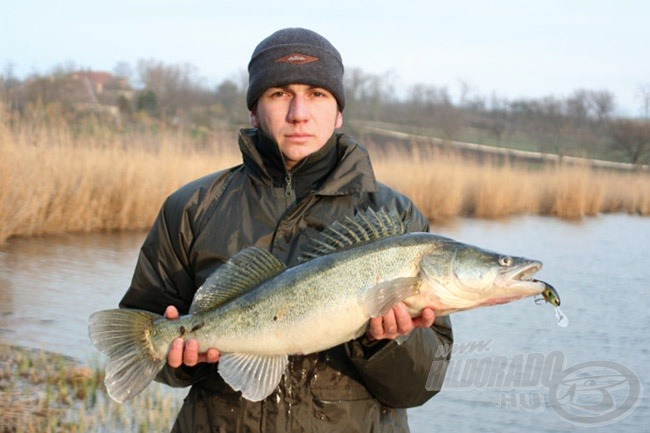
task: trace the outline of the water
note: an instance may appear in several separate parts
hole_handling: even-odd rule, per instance
[[[646,367],[650,359],[645,328],[650,310],[650,264],[647,253],[650,236],[650,220],[627,215],[610,215],[574,223],[547,218],[533,217],[518,218],[503,222],[466,220],[453,227],[435,227],[432,231],[497,251],[537,258],[545,263],[537,278],[550,282],[558,291],[562,302],[562,310],[570,322],[566,328],[558,326],[554,310],[549,304],[537,305],[531,300],[456,314],[452,318],[457,343],[491,341],[486,352],[460,355],[455,359],[478,362],[498,356],[504,357],[510,364],[535,352],[547,358],[552,353],[563,354],[567,369],[584,362],[596,361],[598,365],[582,372],[598,371],[603,361],[612,361],[629,369],[639,378],[643,390],[650,390],[650,376]],[[549,388],[542,386],[502,390],[487,386],[465,386],[461,383],[442,392],[423,406],[409,411],[413,432],[427,432],[450,428],[462,432],[559,432],[580,430],[592,432],[616,431],[621,432],[648,431],[649,399],[644,395],[635,410],[627,413],[613,424],[597,426],[592,425],[595,413],[576,412],[580,417],[570,422],[558,415],[549,405]],[[594,405],[605,398],[605,392],[582,392],[582,399],[591,398]],[[626,392],[630,389],[618,389],[611,394]],[[619,396],[619,404],[626,399]]]
[[[84,360],[97,354],[87,338],[87,318],[93,311],[109,308],[115,308],[129,284],[139,249],[145,235],[141,233],[120,233],[116,234],[100,234],[66,235],[54,237],[10,240],[9,244],[0,249],[0,343],[16,344],[58,352]]]
[[[453,226],[434,227],[433,231],[466,242],[513,255],[523,255],[543,260],[544,268],[537,276],[557,288],[562,301],[562,310],[571,323],[565,328],[558,326],[554,310],[549,304],[538,305],[530,299],[509,304],[452,315],[457,347],[480,349],[454,355],[457,377],[448,377],[442,392],[421,407],[410,410],[411,428],[416,433],[447,429],[462,432],[522,432],[604,431],[631,432],[648,431],[649,400],[645,395],[650,388],[650,375],[645,367],[650,359],[645,327],[650,309],[650,263],[646,252],[650,237],[650,220],[627,215],[608,215],[575,223],[540,217],[523,217],[502,221],[460,220]],[[116,306],[129,283],[144,233],[71,235],[43,238],[12,240],[0,250],[0,343],[17,344],[59,352],[85,360],[97,359],[97,353],[90,345],[86,334],[87,318],[94,311]],[[564,363],[557,372],[566,374],[564,383],[578,383],[583,386],[561,416],[548,403],[555,394],[564,403],[571,398],[566,389],[551,389],[540,380],[525,387],[503,387],[481,385],[476,377],[479,370],[464,367],[474,362],[488,364],[496,359],[505,360],[505,368],[517,367],[519,362],[534,359],[532,354],[546,361],[558,355]],[[633,393],[634,377],[642,384],[641,398],[627,403],[639,405],[632,410],[608,410],[606,395],[613,396],[619,404]],[[603,378],[590,373],[597,371],[611,373],[630,370],[625,383],[605,389],[588,385],[604,385]],[[601,404],[600,413],[608,416],[612,424],[593,426],[597,413],[577,412],[578,403]],[[539,369],[524,365],[522,370],[533,373]]]

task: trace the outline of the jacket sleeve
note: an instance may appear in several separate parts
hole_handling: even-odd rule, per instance
[[[385,406],[400,408],[416,407],[423,404],[437,393],[443,380],[450,357],[453,337],[449,316],[437,318],[431,328],[413,330],[402,344],[387,340],[365,344],[363,338],[350,342],[345,346],[349,356],[369,392]],[[403,217],[410,232],[429,231],[428,221],[416,207],[409,203],[402,210]]]
[[[172,196],[164,204],[141,248],[130,287],[123,297],[119,305],[122,308],[133,308],[151,311],[163,315],[167,306],[174,304],[182,315],[189,310],[195,289],[193,275],[190,269],[186,243],[190,241],[191,231],[185,207],[178,197]],[[205,376],[206,365],[191,368],[183,366],[175,369],[166,365],[155,380],[177,387],[189,386]]]
[[[197,286],[190,256],[195,233],[200,225],[201,217],[212,202],[205,197],[217,198],[221,193],[232,170],[222,170],[196,180],[182,187],[167,198],[142,246],[130,286],[119,304],[120,308],[133,308],[151,311],[162,315],[168,305],[174,305],[182,315],[189,311]],[[206,377],[212,369],[212,365],[203,363],[193,367],[172,368],[166,365],[155,380],[176,387],[188,386]]]
[[[370,393],[384,405],[397,408],[407,408],[422,405],[438,392],[446,371],[447,363],[451,353],[450,349],[453,339],[451,324],[448,317],[439,317],[431,328],[413,330],[406,341],[401,344],[393,341],[383,344],[377,351],[371,346],[367,346],[359,339],[347,344],[348,353],[364,384]]]
[[[120,302],[120,308],[139,308],[162,314],[167,306],[174,305],[182,312],[188,310],[193,296],[194,282],[188,263],[187,255],[180,245],[182,236],[177,235],[182,217],[172,214],[169,198],[158,215],[141,248],[130,286]]]

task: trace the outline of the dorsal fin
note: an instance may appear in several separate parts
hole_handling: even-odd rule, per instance
[[[394,211],[389,212],[383,209],[376,212],[370,208],[366,211],[360,211],[353,217],[346,216],[342,221],[337,221],[312,238],[302,251],[299,260],[304,262],[309,260],[368,242],[394,236],[405,234],[408,230],[399,215]]]
[[[192,314],[197,312],[211,310],[247,292],[264,281],[273,277],[282,272],[286,267],[282,262],[266,250],[254,246],[245,249],[237,253],[208,277],[195,294],[192,304],[189,311]]]

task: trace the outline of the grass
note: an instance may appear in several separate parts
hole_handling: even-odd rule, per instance
[[[29,236],[60,232],[86,232],[104,230],[144,229],[150,226],[165,197],[184,183],[213,171],[241,163],[234,131],[219,134],[205,133],[198,140],[194,131],[148,127],[126,131],[95,122],[73,128],[53,115],[44,119],[16,119],[0,109],[0,245],[11,236]],[[458,217],[497,218],[520,214],[540,214],[568,218],[579,218],[605,212],[626,212],[643,215],[650,215],[650,175],[646,172],[620,172],[598,171],[587,166],[550,165],[544,166],[474,161],[451,153],[420,147],[399,151],[390,147],[371,151],[378,178],[411,197],[432,222]]]
[[[103,368],[84,366],[65,356],[37,350],[0,344],[0,432],[7,433],[103,432],[110,433],[169,431],[182,402],[159,384],[153,384],[145,389],[141,395],[124,404],[118,404],[107,397],[103,383]]]

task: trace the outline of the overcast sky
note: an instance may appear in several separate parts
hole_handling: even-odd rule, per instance
[[[190,64],[198,68],[198,74],[212,84],[244,72],[255,44],[277,29],[296,26],[310,28],[328,38],[339,50],[348,69],[357,67],[371,74],[391,74],[398,89],[405,89],[416,83],[447,87],[453,95],[458,95],[460,81],[467,83],[475,94],[489,97],[492,93],[510,99],[522,97],[534,98],[550,95],[566,98],[576,89],[609,90],[614,94],[620,113],[640,115],[639,85],[650,86],[650,0],[419,0],[415,1],[351,0],[304,1],[260,0],[0,0],[0,67],[4,72],[9,64],[20,79],[34,72],[45,73],[58,65],[73,64],[79,67],[112,71],[118,62],[126,62],[133,66],[141,59],[153,59],[169,64]]]

